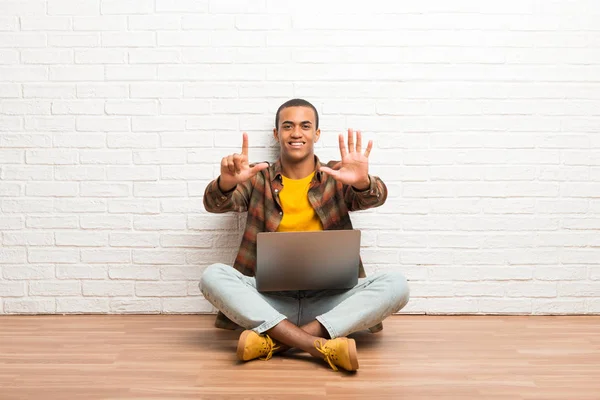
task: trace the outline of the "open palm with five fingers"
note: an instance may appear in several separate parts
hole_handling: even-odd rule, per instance
[[[225,157],[221,160],[221,168],[219,180],[220,189],[225,192],[232,190],[238,183],[242,183],[250,179],[264,169],[268,168],[269,164],[264,162],[262,163],[258,163],[251,168],[248,159],[248,137],[247,133],[243,133],[243,141],[241,154],[236,153]]]
[[[373,142],[369,140],[366,150],[362,153],[362,139],[360,131],[356,131],[356,142],[354,137],[354,133],[352,129],[348,129],[348,149],[346,146],[343,133],[339,135],[339,144],[341,156],[341,162],[332,168],[321,166],[321,171],[325,172],[341,183],[353,186],[359,190],[366,190],[370,184],[368,172],[368,158],[372,148]]]

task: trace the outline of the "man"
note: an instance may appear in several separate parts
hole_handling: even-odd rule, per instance
[[[373,144],[370,140],[363,153],[361,133],[348,130],[348,144],[347,149],[343,135],[339,135],[341,161],[322,165],[314,153],[314,145],[320,138],[318,112],[313,105],[303,99],[292,99],[281,105],[277,111],[273,133],[280,146],[280,157],[272,166],[265,162],[249,164],[247,134],[243,134],[242,152],[224,157],[221,162],[220,176],[206,187],[203,206],[210,212],[219,213],[231,211],[247,212],[247,221],[241,245],[233,267],[222,264],[215,264],[208,267],[203,274],[200,285],[203,295],[229,320],[245,329],[238,341],[237,357],[245,361],[258,358],[267,360],[276,352],[296,347],[324,360],[336,371],[340,367],[351,372],[359,369],[355,340],[346,337],[350,333],[380,325],[381,321],[407,304],[410,295],[406,280],[400,273],[381,273],[366,278],[362,262],[359,266],[359,283],[352,289],[345,291],[298,291],[263,293],[257,291],[254,276],[256,264],[256,238],[258,232],[329,230],[334,229],[353,229],[348,212],[381,206],[387,198],[387,188],[379,178],[368,174],[368,160]]]

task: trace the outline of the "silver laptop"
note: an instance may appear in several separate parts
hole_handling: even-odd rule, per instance
[[[360,230],[327,230],[325,231],[293,232],[262,232],[257,234],[257,261],[255,274],[257,290],[262,292],[273,291],[339,289],[346,289],[354,287],[358,281],[358,274],[360,255]]]

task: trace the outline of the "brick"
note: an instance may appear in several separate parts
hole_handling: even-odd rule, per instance
[[[145,100],[143,101],[107,101],[105,106],[105,110],[107,114],[112,115],[153,115],[157,114],[158,110],[158,103],[154,101]]]
[[[110,230],[125,229],[131,229],[132,223],[131,218],[127,216],[117,215],[90,215],[88,216],[82,216],[80,220],[81,228],[86,229],[106,229]]]
[[[196,13],[207,13],[209,10],[209,0],[180,0],[176,2],[173,2],[165,0],[156,0],[156,11],[159,13],[189,13],[187,12]]]
[[[110,148],[134,148],[138,149],[143,148],[158,148],[159,144],[159,139],[158,135],[154,133],[148,134],[138,133],[134,134],[122,133],[112,133],[107,135],[107,146]]]
[[[128,197],[131,193],[131,187],[129,184],[119,183],[90,182],[89,182],[81,182],[81,191],[80,195],[83,197]]]
[[[40,134],[5,134],[0,136],[0,146],[7,148],[13,147],[18,148],[47,148],[52,146],[52,138],[50,135]]]
[[[160,243],[162,247],[180,247],[203,248],[211,248],[214,241],[214,235],[210,234],[162,234],[160,238]]]
[[[153,32],[145,32],[102,32],[101,37],[101,42],[103,47],[109,48],[113,47],[122,48],[155,47],[156,45],[156,34]]]
[[[184,15],[182,18],[182,28],[185,30],[230,30],[235,28],[236,19],[234,15],[210,14],[206,15],[198,14],[196,15]]]
[[[82,246],[87,247],[100,247],[108,245],[108,234],[101,232],[56,232],[55,234],[56,246],[74,246],[78,247]]]
[[[35,296],[81,296],[81,283],[78,281],[34,281],[29,283],[29,294]]]
[[[131,262],[131,257],[130,250],[124,249],[100,248],[102,249],[89,249],[81,250],[81,261],[85,263],[127,263]]]
[[[148,117],[134,116],[132,119],[132,131],[137,132],[149,132],[172,131],[183,131],[185,128],[185,119],[177,117],[166,117],[162,116],[158,117]]]
[[[98,281],[83,281],[83,296],[113,297],[122,296],[132,296],[134,291],[133,283],[128,282]]]
[[[53,170],[51,166],[34,166],[20,165],[16,166],[8,165],[4,165],[0,172],[1,179],[6,180],[26,181],[35,180],[43,181],[44,180],[51,180],[53,175]]]
[[[201,166],[188,166],[187,168],[183,169],[177,166],[161,166],[161,180],[183,180],[187,181],[192,180],[210,180],[213,174],[212,169]]]
[[[215,263],[224,262],[227,264],[232,264],[236,254],[237,254],[237,248],[233,249],[230,249],[230,251],[223,251],[223,249],[219,249],[218,251],[205,249],[195,250],[190,250],[186,252],[186,260],[187,264],[196,265],[207,266]]]
[[[0,65],[5,65],[18,64],[19,62],[19,52],[15,50],[1,49],[0,50]]]
[[[154,31],[177,30],[181,30],[181,16],[177,15],[155,14],[157,15],[132,15],[128,17],[129,29],[135,31]]]
[[[113,181],[156,181],[159,177],[159,172],[158,167],[150,166],[109,166],[107,169],[107,179]]]
[[[125,150],[92,150],[88,151],[80,151],[80,160],[82,164],[119,164],[117,165],[131,164],[132,159],[132,155],[131,151]]]
[[[183,93],[185,98],[203,98],[207,99],[220,98],[234,98],[238,96],[238,90],[237,86],[230,83],[195,82],[193,83],[187,83],[183,84]],[[252,84],[246,83],[240,87],[239,91],[240,97],[243,92],[244,88]],[[287,91],[291,91],[291,86],[287,86]],[[256,92],[255,96],[260,96],[260,92]],[[277,89],[286,89],[283,87],[277,87]],[[262,86],[258,84],[253,85]],[[256,90],[260,90],[257,87]]]
[[[50,101],[38,100],[8,100],[4,99],[0,107],[0,113],[8,115],[45,115],[50,114],[50,108],[51,104]]]
[[[478,311],[485,314],[498,314],[502,315],[511,314],[528,314],[532,312],[532,299],[505,298],[495,297],[493,298],[483,298],[477,299]]]
[[[142,214],[158,214],[160,211],[160,205],[158,200],[154,199],[110,199],[108,205],[109,213]]]
[[[213,311],[213,308],[211,304],[200,296],[192,296],[194,297],[178,298],[164,298],[162,301],[162,313],[209,313]]]
[[[26,298],[22,299],[5,299],[4,304],[4,309],[7,314],[52,314],[56,311],[55,300],[53,299],[43,299]]]
[[[156,80],[156,67],[149,65],[130,65],[126,66],[106,66],[106,81],[141,81]]]
[[[135,249],[137,250],[133,250],[133,260],[135,264],[185,264],[185,255],[182,251],[160,250],[139,250]]]
[[[3,244],[9,246],[52,246],[54,243],[54,237],[52,233],[46,232],[4,232],[2,236],[3,236]]]
[[[46,47],[45,40],[45,36],[43,33],[35,32],[0,32],[0,48],[41,48]],[[4,71],[13,71],[16,75],[14,76],[19,76],[18,71],[12,68],[8,68]],[[29,71],[37,71],[41,74],[43,70],[38,68],[26,69]]]
[[[14,98],[20,98],[21,96],[21,86],[20,84],[10,83],[0,83],[0,93],[2,93],[2,97],[5,99]]]
[[[22,164],[25,159],[25,153],[23,150],[13,149],[0,149],[0,159],[2,159],[4,165],[11,164]]]
[[[34,50],[23,50],[21,53],[21,59],[23,60],[23,64],[46,64],[50,65],[55,64],[73,64],[73,53],[71,50],[61,49],[48,49],[40,50],[36,49]]]
[[[180,51],[173,49],[138,49],[129,51],[129,63],[134,64],[157,64],[180,63],[182,59]]]
[[[586,311],[585,303],[584,299],[533,299],[533,314],[556,315],[565,314],[563,315],[584,314]]]
[[[79,133],[75,133],[71,134],[54,134],[53,137],[54,147],[61,148],[100,148],[105,147],[106,139],[104,133],[87,133],[83,134]]]
[[[96,15],[100,13],[100,0],[79,0],[75,3],[68,0],[48,0],[47,9],[49,15],[75,15],[79,16],[84,15]]]
[[[134,228],[137,230],[147,231],[162,230],[186,230],[186,219],[185,215],[149,216],[143,215],[145,216],[134,216]]]
[[[154,248],[159,247],[159,238],[158,234],[154,233],[141,233],[134,232],[130,233],[110,233],[110,246],[115,247],[147,247]]]
[[[166,115],[189,115],[210,114],[211,110],[211,105],[209,101],[201,100],[180,99],[172,100],[166,99],[160,101],[160,106],[161,114]]]
[[[96,117],[77,117],[76,128],[79,131],[87,132],[108,131],[108,132],[115,131],[129,131],[130,122],[127,117],[101,116]]]
[[[238,228],[238,220],[237,216],[233,215],[189,215],[188,218],[188,228],[194,230],[232,230]]]
[[[106,171],[105,167],[99,166],[82,166],[84,165],[69,166],[64,165],[54,167],[54,178],[58,181],[102,181],[106,179]]]
[[[66,82],[73,81],[77,82],[82,81],[102,81],[104,77],[104,67],[97,65],[75,65],[77,66],[69,65],[71,66],[49,67],[49,80],[57,82]]]
[[[137,164],[185,164],[186,154],[185,150],[173,149],[161,149],[159,150],[151,150],[133,151],[133,162]]]
[[[167,266],[161,268],[160,272],[162,281],[168,281],[172,280],[183,281],[183,280],[187,281],[192,280],[198,282],[200,281],[204,268],[196,266]]]
[[[101,12],[106,15],[115,14],[122,14],[126,15],[137,14],[150,14],[154,13],[154,0],[101,0]]]
[[[124,64],[127,60],[127,55],[125,51],[116,49],[91,49],[87,50],[79,50],[75,51],[74,59],[76,64]]]
[[[1,183],[0,181],[0,197],[6,196],[15,197],[19,196],[21,193],[21,185],[14,183]]]
[[[109,271],[109,275],[111,279],[128,280],[160,280],[160,271],[159,266],[153,266],[135,265],[133,266],[110,266]]]
[[[10,280],[32,280],[49,279],[53,279],[55,273],[54,266],[40,265],[20,265],[16,266],[3,266],[3,278]]]
[[[93,16],[75,16],[73,19],[73,29],[76,31],[92,31],[96,32],[101,31],[118,31],[127,30],[127,17],[123,16],[99,16],[101,17]]]
[[[82,314],[99,313],[103,314],[108,313],[110,309],[109,304],[109,299],[105,298],[56,298],[56,309],[58,313],[73,313]]]
[[[55,199],[54,204],[54,211],[59,213],[63,212],[72,213],[92,213],[107,212],[107,207],[105,199],[86,199],[78,198],[76,199]]]
[[[158,99],[177,98],[181,97],[183,90],[183,84],[172,82],[148,82],[140,83],[132,82],[130,86],[131,98],[154,99]]]
[[[48,33],[47,37],[48,47],[62,47],[71,49],[76,48],[91,48],[100,46],[100,34],[98,33],[72,32],[67,33]]]
[[[27,182],[25,192],[27,196],[38,197],[73,197],[78,195],[78,184],[71,182],[54,182],[50,183],[42,182]]]
[[[600,297],[600,285],[594,282],[558,282],[558,297]]]
[[[9,117],[0,117],[0,133],[5,132],[17,131],[21,131],[23,126],[22,119],[21,117],[11,116]]]
[[[162,199],[160,202],[160,207],[163,213],[200,213],[205,212],[205,210],[202,199],[192,198],[186,199]]]
[[[76,91],[79,98],[116,98],[127,97],[129,90],[127,84],[103,83],[83,83],[77,85]]]
[[[136,314],[143,313],[156,314],[160,313],[161,309],[161,299],[156,299],[149,298],[147,299],[115,299],[110,301],[110,312],[120,314],[125,314],[129,313]]]
[[[69,216],[67,217],[36,217],[28,216],[26,222],[26,226],[29,228],[57,229],[73,229],[78,228],[78,218]]]
[[[17,30],[19,21],[17,17],[0,17],[0,31],[15,31]]]
[[[75,125],[75,121],[74,117],[70,116],[35,116],[31,117],[27,116],[25,119],[25,129],[32,131],[72,131]]]
[[[26,160],[28,164],[56,165],[77,164],[78,155],[77,152],[73,150],[55,149],[49,150],[30,150],[26,151]]]
[[[102,265],[78,265],[56,265],[56,277],[59,279],[84,279],[88,280],[95,279],[107,279],[107,267]]]
[[[19,230],[23,228],[24,224],[24,218],[20,216],[10,216],[0,215],[0,230],[4,231],[13,230]]]
[[[24,296],[26,292],[26,288],[24,282],[14,282],[0,281],[0,297],[19,297]]]
[[[141,297],[173,297],[178,296],[183,297],[187,296],[187,283],[174,281],[175,282],[136,282],[135,287],[135,295]]]
[[[42,248],[28,249],[28,261],[31,263],[54,263],[73,264],[79,262],[80,256],[78,249]]]
[[[41,200],[20,198],[13,200],[4,200],[0,201],[1,209],[4,213],[41,213],[50,212],[53,210],[53,206],[52,199],[45,199]]]
[[[142,183],[138,182],[134,183],[134,187],[133,192],[135,197],[183,197],[187,196],[187,183],[183,182],[166,182],[163,181],[155,183]]]

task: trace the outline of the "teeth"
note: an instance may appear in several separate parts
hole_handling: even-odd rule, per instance
[[[291,146],[299,147],[303,145],[303,143],[299,142],[293,142],[289,144],[293,145]]]

